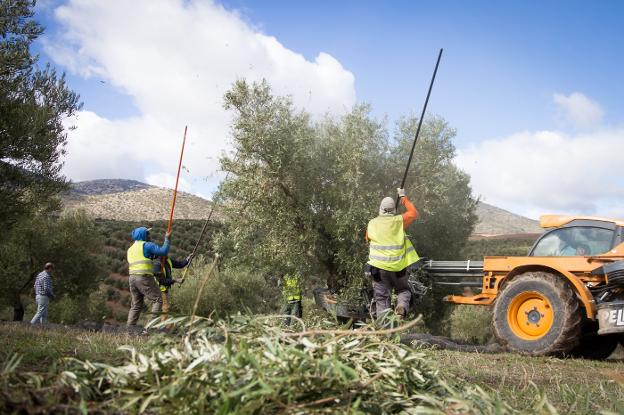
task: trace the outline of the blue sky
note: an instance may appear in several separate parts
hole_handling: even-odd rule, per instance
[[[127,143],[139,128],[153,137],[181,132],[186,118],[191,118],[191,131],[202,132],[196,139],[198,149],[210,153],[210,160],[191,159],[187,190],[208,196],[220,178],[214,161],[219,151],[227,150],[226,115],[218,114],[218,100],[230,75],[268,77],[280,92],[293,94],[296,102],[314,112],[329,109],[336,113],[358,101],[370,102],[377,117],[387,116],[391,122],[404,113],[420,111],[439,47],[445,50],[428,112],[443,116],[457,131],[458,165],[472,175],[474,192],[486,201],[533,218],[542,213],[556,212],[624,215],[620,203],[624,194],[624,182],[617,174],[619,150],[624,150],[624,87],[621,81],[624,70],[624,3],[615,1],[515,2],[315,1],[311,2],[231,0],[223,1],[135,1],[126,13],[135,17],[129,20],[117,13],[129,3],[117,2],[45,1],[39,5],[37,17],[48,29],[37,47],[44,58],[68,73],[70,85],[82,95],[86,113],[77,123],[76,143],[89,139],[89,145],[69,147],[67,174],[77,180],[118,174],[156,183],[171,181],[172,168],[132,159],[118,142],[110,142],[106,132]],[[174,85],[189,93],[188,102],[200,102],[209,96],[213,119],[188,109],[192,116],[167,117],[182,106],[159,101],[160,96],[177,95]],[[100,144],[113,165],[108,169],[93,169],[93,161],[75,164],[82,150]],[[173,152],[180,137],[176,137],[162,144]],[[274,68],[309,74],[298,79]],[[184,75],[197,80],[194,84],[180,78]],[[193,88],[202,91],[201,97],[192,95]],[[316,100],[305,101],[307,90]],[[179,55],[176,44],[187,53]],[[192,42],[190,36],[207,41]],[[319,53],[330,55],[318,61]]]
[[[286,46],[311,59],[320,51],[328,52],[355,74],[358,100],[370,102],[378,114],[387,114],[392,118],[409,110],[420,111],[438,48],[443,47],[445,52],[430,110],[441,115],[459,130],[460,137],[472,140],[502,136],[524,129],[541,129],[554,127],[552,97],[553,92],[582,91],[608,108],[607,121],[622,121],[624,85],[621,81],[624,70],[624,3],[575,1],[544,2],[454,1],[432,2],[402,1],[383,2],[341,1],[291,2],[287,1],[257,2],[240,0],[224,2],[227,7],[241,10],[249,20],[280,40]]]

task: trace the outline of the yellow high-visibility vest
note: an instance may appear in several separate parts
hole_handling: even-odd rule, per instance
[[[284,279],[283,291],[282,292],[287,301],[299,301],[302,299],[301,292],[301,288],[299,280],[296,276],[286,275]]]
[[[167,277],[167,272],[166,265],[164,268],[162,265],[162,257],[158,257],[152,260],[153,268],[153,272],[155,275],[158,274],[162,274],[163,277]],[[173,265],[172,261],[170,257],[166,257],[166,263],[168,264],[169,270],[169,275],[171,278],[173,270]]]
[[[163,270],[161,258],[157,258],[153,260],[153,270],[154,274],[161,274],[163,278],[167,278],[167,271],[165,267]],[[165,293],[168,292],[169,287],[164,285],[160,285],[160,281],[156,277],[156,275],[154,277],[156,282],[159,286],[161,292]],[[173,267],[172,261],[168,256],[166,260],[169,267],[169,276],[172,277]]]
[[[144,256],[143,251],[143,247],[146,241],[135,241],[133,245],[128,249],[127,254],[127,260],[129,264],[129,275],[140,275],[153,276],[153,265],[152,260]]]
[[[367,231],[368,237],[370,242],[369,253],[369,264],[377,268],[393,272],[401,271],[410,265],[418,261],[419,257],[404,231],[402,215],[381,215],[369,221]]]

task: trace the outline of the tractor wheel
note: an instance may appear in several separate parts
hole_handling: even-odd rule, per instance
[[[582,323],[582,317],[579,303],[573,290],[564,280],[552,274],[545,272],[527,272],[516,277],[503,288],[495,302],[493,313],[493,331],[501,345],[512,351],[530,355],[548,355],[569,353],[577,344],[580,338]]]
[[[604,360],[610,356],[618,346],[618,336],[613,334],[609,335],[599,335],[595,332],[593,333],[588,333],[582,336],[579,344],[569,353],[574,357],[576,357],[593,360]]]

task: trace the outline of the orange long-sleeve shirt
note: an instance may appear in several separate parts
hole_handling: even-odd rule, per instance
[[[402,197],[400,201],[406,209],[406,212],[402,214],[403,222],[403,226],[406,230],[412,222],[418,218],[419,213],[415,206],[411,203],[407,197]],[[369,241],[368,235],[366,231],[365,237],[366,241]]]

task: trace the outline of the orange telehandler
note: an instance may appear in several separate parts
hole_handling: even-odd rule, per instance
[[[451,303],[492,307],[492,330],[499,343],[508,350],[531,355],[568,355],[596,359],[607,358],[620,342],[624,343],[624,221],[597,217],[546,215],[540,218],[540,226],[546,230],[536,241],[527,256],[488,256],[482,261],[423,261],[418,272],[425,274],[433,283],[461,287],[470,287],[479,293],[469,296],[449,295],[444,300]],[[341,319],[363,320],[376,314],[372,302],[372,293],[364,291],[360,303],[371,305],[367,307],[344,304],[326,289],[316,289],[315,294],[316,303]],[[410,281],[414,305],[424,293],[416,272],[410,272]]]
[[[482,264],[481,292],[473,296],[449,296],[444,299],[450,303],[493,306],[492,330],[499,342],[510,350],[533,355],[546,354],[570,354],[594,358],[607,358],[624,338],[624,221],[597,217],[547,215],[540,217],[540,226],[546,230],[536,241],[526,257],[485,257]]]

